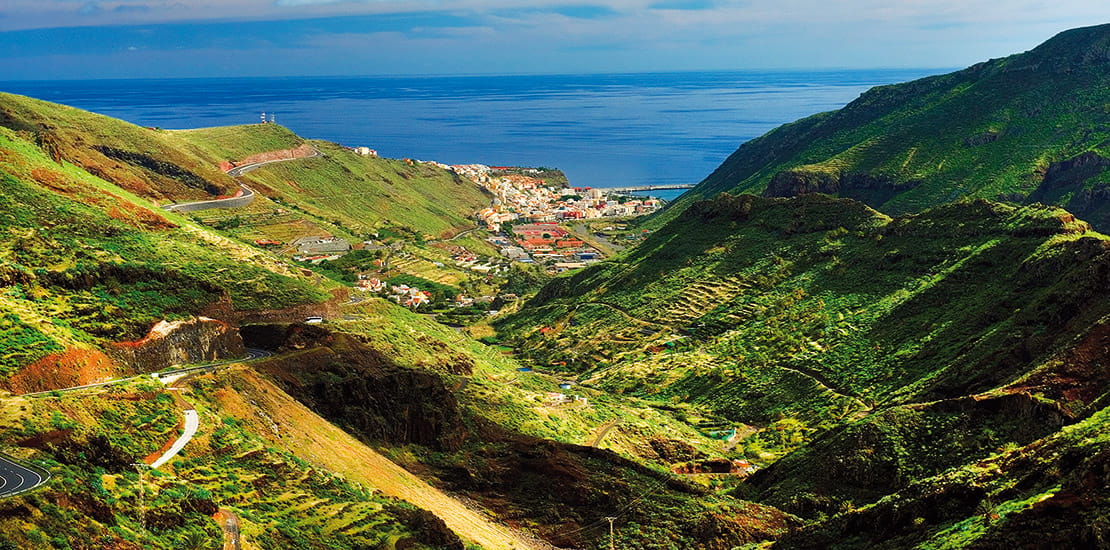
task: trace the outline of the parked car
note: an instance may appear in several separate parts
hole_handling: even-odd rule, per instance
[[[320,316],[310,316],[305,318],[304,323],[309,324],[319,324],[324,322],[324,318]]]

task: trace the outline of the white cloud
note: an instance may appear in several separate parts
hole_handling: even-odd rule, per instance
[[[463,20],[462,26],[430,26],[413,17],[412,27],[388,28],[389,32],[303,32],[284,46],[283,56],[297,50],[317,64],[333,55],[332,69],[366,73],[400,68],[409,72],[458,72],[459,65],[482,66],[482,72],[554,72],[792,67],[961,66],[1027,49],[1066,28],[1110,21],[1110,2],[1083,0],[1042,1],[1015,0],[1000,8],[996,0],[722,0],[684,3],[689,9],[654,9],[662,0],[568,0],[559,2],[527,0],[102,0],[86,15],[78,13],[88,0],[3,0],[6,18],[0,18],[0,30],[78,25],[92,26],[239,20],[285,20],[348,15],[391,14],[403,21],[408,13],[447,14]],[[560,14],[558,9],[570,5],[603,7],[598,18]],[[372,50],[388,59],[343,61],[343,55],[358,49]],[[318,68],[307,61],[304,66],[288,63],[289,74],[305,74]]]

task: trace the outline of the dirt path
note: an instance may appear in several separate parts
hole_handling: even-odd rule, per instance
[[[231,510],[221,507],[213,517],[219,524],[223,532],[223,541],[222,550],[241,550],[240,539],[240,528],[238,516]]]
[[[235,394],[228,392],[221,396],[221,411],[254,425],[254,432],[269,438],[276,444],[297,456],[322,468],[341,474],[349,480],[376,488],[386,495],[395,497],[430,511],[440,518],[463,539],[476,543],[488,550],[549,550],[550,546],[498,523],[438,490],[311,411],[250,369],[236,369],[234,375],[246,382],[247,389]]]
[[[829,392],[841,397],[847,398],[853,400],[864,411],[870,411],[871,407],[864,402],[860,397],[843,388],[834,387],[829,379],[820,373],[814,370],[806,368],[795,368],[778,365],[774,365],[777,368],[795,373],[811,379],[819,386]]]
[[[596,435],[587,445],[591,447],[598,447],[607,434],[621,421],[618,419],[614,419],[600,426],[596,431]]]

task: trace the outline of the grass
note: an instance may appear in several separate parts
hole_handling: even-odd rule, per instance
[[[20,357],[9,351],[6,366],[7,373],[61,347],[139,338],[158,320],[192,316],[211,303],[226,298],[240,310],[275,308],[325,300],[329,295],[292,276],[292,270],[260,252],[203,229],[179,215],[157,211],[150,202],[98,178],[69,163],[55,163],[40,149],[9,130],[0,129],[0,223],[6,230],[0,237],[0,254],[4,268],[0,300],[10,312],[20,312],[5,319],[12,336],[42,343],[26,348]]]
[[[1090,209],[1078,195],[1085,183],[1068,184],[1067,189],[1076,193],[1073,201],[1058,189],[1037,191],[1048,165],[1092,151],[1106,156],[1107,122],[1104,89],[1110,76],[1103,65],[1081,61],[1084,51],[1096,51],[1106,43],[1106,25],[1065,32],[1030,52],[992,60],[955,73],[930,77],[906,83],[873,88],[839,111],[815,115],[783,126],[744,144],[701,184],[674,203],[653,223],[657,225],[672,218],[692,203],[720,192],[763,192],[775,180],[840,182],[841,175],[867,175],[900,187],[839,184],[831,192],[858,199],[889,213],[914,212],[962,197],[1039,201],[1065,206],[1101,227],[1109,220],[1101,208]]]
[[[70,107],[10,94],[0,94],[0,125],[21,133],[25,139],[41,145],[52,159],[67,161],[129,191],[162,199],[202,198],[234,192],[235,182],[219,170],[217,164],[205,151],[175,138],[168,132],[136,126],[119,120]]]
[[[231,126],[169,131],[169,136],[204,151],[213,158],[230,161],[237,161],[259,153],[292,149],[302,145],[306,141],[286,128],[276,124]]]
[[[659,402],[693,403],[731,421],[762,428],[739,443],[736,451],[764,464],[801,447],[818,434],[853,421],[878,407],[958,396],[995,387],[1037,367],[1048,353],[1067,342],[1110,311],[1094,297],[1101,280],[1084,259],[1105,240],[1061,210],[1043,207],[1017,207],[972,200],[893,220],[851,201],[812,196],[792,200],[726,196],[691,207],[684,216],[650,236],[642,246],[612,261],[552,281],[516,313],[495,323],[498,329],[526,357],[540,365],[561,363],[604,390]],[[943,456],[955,462],[985,449],[971,444],[950,446]],[[1029,358],[1016,359],[1011,352],[1015,341],[1024,341]],[[918,472],[905,469],[907,480],[937,471],[935,465]],[[986,438],[1000,445],[1004,430]],[[797,423],[784,433],[782,419]]]
[[[473,226],[471,214],[488,205],[489,199],[476,184],[460,179],[452,173],[429,164],[411,164],[405,161],[361,156],[335,144],[316,141],[312,142],[325,156],[301,161],[273,164],[248,173],[244,179],[253,188],[278,201],[281,208],[294,208],[312,218],[326,221],[354,235],[365,237],[385,227],[400,226],[425,239],[447,237]],[[267,126],[235,127],[226,131],[217,129],[183,133],[181,137],[195,140],[213,150],[226,153],[255,151],[255,147],[294,144],[292,134],[271,135],[282,130],[264,130]],[[240,149],[235,139],[243,134],[261,133],[246,142],[254,146]]]

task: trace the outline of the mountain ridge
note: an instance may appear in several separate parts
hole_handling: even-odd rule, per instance
[[[964,196],[1027,202],[1043,184],[1054,163],[1063,163],[1088,153],[1110,157],[1110,112],[1104,90],[1110,80],[1107,46],[1110,42],[1110,24],[1065,31],[1027,52],[982,62],[962,70],[903,83],[872,88],[840,110],[817,114],[779,127],[742,145],[708,177],[666,209],[653,224],[657,226],[696,200],[724,192],[751,192],[780,197],[809,192],[822,192],[859,199],[892,215],[915,211]],[[1068,185],[1066,191],[1036,196],[1066,207],[1102,228],[1110,222],[1102,197],[1110,179],[1102,171]]]

